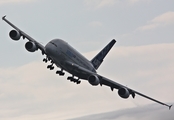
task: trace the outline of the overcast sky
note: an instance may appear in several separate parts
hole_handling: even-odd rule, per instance
[[[174,104],[174,25],[174,0],[41,0],[0,0],[0,17],[7,15],[7,19],[31,36],[44,45],[52,39],[56,38],[60,38],[66,41],[90,60],[100,50],[112,39],[116,39],[117,42],[100,67],[98,73],[138,91],[168,104]],[[100,119],[104,119],[108,116],[115,114],[115,112],[100,114],[105,112],[116,111],[117,115],[110,119],[117,119],[119,115],[121,120],[127,119],[127,113],[133,120],[142,118],[151,119],[157,119],[164,112],[163,119],[168,120],[173,120],[173,108],[170,112],[167,107],[158,104],[137,95],[134,99],[130,97],[126,100],[119,97],[115,89],[113,93],[108,87],[102,86],[93,87],[86,81],[82,81],[79,86],[66,80],[68,73],[62,78],[55,74],[56,70],[52,71],[46,69],[47,64],[42,62],[43,57],[40,52],[30,53],[24,47],[26,40],[14,41],[10,39],[8,35],[12,28],[2,20],[0,23],[0,49],[1,53],[0,66],[0,119],[7,120],[30,120],[47,119],[52,120],[74,118],[99,113]],[[147,117],[147,111],[152,111]]]

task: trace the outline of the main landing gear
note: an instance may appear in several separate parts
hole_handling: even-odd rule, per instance
[[[48,65],[47,68],[51,70],[55,69],[54,68],[53,64],[55,63],[52,61],[51,60],[51,65]]]
[[[51,60],[51,65],[49,65],[48,64],[47,69],[53,70],[54,68],[53,64],[54,66],[54,62],[50,59],[47,57],[43,59],[43,62],[47,63],[47,62]],[[74,78],[74,76],[70,77],[70,76],[66,79],[69,80],[72,82],[77,83],[75,84],[80,84],[81,82],[78,77],[78,79]],[[64,73],[62,68],[61,70],[56,71],[56,74],[59,74],[59,76],[64,76],[65,75],[65,71]]]
[[[75,79],[73,75],[72,77],[68,77],[67,80],[71,80],[69,81],[73,82],[77,84],[80,84],[82,82],[78,79],[80,78],[76,79]]]
[[[47,69],[53,70],[54,68],[53,64],[54,66],[54,62],[51,60],[51,65],[49,65],[48,64]],[[56,74],[59,74],[60,76],[64,76],[65,72],[64,74],[63,69],[59,70],[61,71],[56,71]],[[47,57],[43,59],[43,62],[48,63],[46,62],[50,61],[50,59]]]
[[[53,64],[49,65],[48,64],[47,69],[53,70],[54,68]]]
[[[53,65],[53,61],[51,61],[52,64],[47,66],[47,68],[52,70],[53,68],[54,70]],[[43,62],[47,63],[47,62],[51,60],[47,57],[43,59]]]
[[[48,64],[47,69],[53,70],[54,68],[53,64],[55,63],[52,61],[51,61],[51,65],[49,65]],[[46,62],[50,61],[50,59],[47,57],[43,59],[43,62],[48,63]]]
[[[47,57],[43,59],[43,62],[47,63],[47,62],[51,60]]]
[[[47,60],[49,59],[45,58],[44,57],[43,62],[47,63],[49,61]]]
[[[63,70],[59,71],[56,71],[56,74],[59,74],[60,76],[64,76],[65,72],[64,74]]]

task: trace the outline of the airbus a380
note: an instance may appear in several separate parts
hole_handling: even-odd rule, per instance
[[[78,84],[80,84],[81,80],[87,80],[90,84],[94,86],[101,85],[105,85],[111,88],[111,90],[118,89],[118,95],[123,98],[125,99],[129,97],[131,95],[134,99],[136,94],[151,100],[165,106],[169,107],[169,110],[172,106],[173,105],[169,105],[154,99],[134,90],[109,79],[98,74],[96,71],[99,67],[103,61],[103,60],[107,54],[116,42],[114,39],[105,47],[90,61],[87,59],[72,47],[66,42],[60,39],[54,39],[49,42],[44,46],[31,37],[27,34],[21,30],[5,18],[7,17],[5,16],[1,18],[15,30],[11,30],[9,33],[10,38],[16,41],[18,41],[21,37],[28,39],[28,42],[26,42],[25,47],[29,52],[34,52],[38,50],[39,49],[44,56],[45,53],[46,57],[42,61],[46,62],[50,61],[51,64],[47,66],[48,69],[53,70],[55,65],[61,69],[55,73],[61,76],[62,76],[66,73],[63,71],[66,71],[72,75],[67,78],[69,80],[74,82]]]

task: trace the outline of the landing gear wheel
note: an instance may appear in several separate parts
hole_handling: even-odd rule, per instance
[[[75,83],[79,84],[82,82],[80,81],[78,81]]]
[[[63,76],[66,74],[63,72],[58,75]]]
[[[51,65],[48,65],[47,67],[48,69],[51,68]]]
[[[54,68],[54,66],[52,66],[51,65],[50,70],[53,70]]]
[[[67,80],[71,80],[69,81],[73,82],[77,84],[80,84],[82,82],[78,79],[80,78],[76,79],[73,77],[68,77]]]
[[[67,80],[71,80],[72,78],[73,77],[68,77]]]
[[[44,57],[43,62],[47,63],[49,61],[45,58]]]
[[[56,71],[56,74],[59,74],[60,76],[64,76],[65,73],[61,71]]]
[[[47,69],[53,70],[54,68],[53,64],[49,65],[48,64]]]

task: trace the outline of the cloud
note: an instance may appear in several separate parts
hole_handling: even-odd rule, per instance
[[[161,27],[169,25],[174,24],[174,12],[170,11],[171,12],[167,12],[163,14],[156,17],[148,22],[148,24],[143,26],[137,29],[140,30],[147,30],[154,29],[158,27]]]
[[[121,120],[128,120],[126,119],[133,120],[140,120],[138,119],[145,120],[150,120],[154,119],[161,120],[172,120],[174,117],[174,113],[173,115],[174,110],[173,109],[171,110],[170,111],[155,104],[151,104],[153,105],[148,105],[141,107],[136,107],[128,109],[126,109],[115,111],[104,113],[97,114],[85,116],[83,117],[76,118],[73,120],[101,120],[105,119],[114,120],[118,119]]]
[[[108,87],[104,86],[100,87],[101,86],[94,87],[90,85],[87,81],[82,81],[81,85],[77,85],[66,80],[66,77],[70,75],[67,72],[65,77],[56,76],[55,72],[56,70],[51,71],[46,69],[46,65],[42,62],[36,61],[37,62],[32,62],[22,66],[17,67],[5,68],[0,68],[0,119],[11,120],[11,119],[16,120],[30,119],[34,120],[41,119],[53,119],[51,120],[74,118],[81,116],[109,111],[117,110],[122,109],[129,109],[133,107],[139,108],[129,115],[137,113],[137,116],[141,116],[141,115],[145,110],[142,105],[150,104],[153,102],[137,95],[135,99],[130,98],[125,100],[119,97],[115,89],[113,93]],[[170,102],[174,99],[172,95],[165,93],[171,93],[174,89],[172,85],[174,77],[173,74],[174,61],[174,57],[172,54],[174,51],[174,44],[158,44],[160,45],[155,45],[131,47],[117,47],[111,50],[111,51],[105,59],[103,63],[99,69],[98,73],[109,78],[143,93],[156,98],[165,102]],[[84,54],[89,57],[92,57],[98,52],[93,52]],[[169,109],[163,106],[156,103],[161,109]],[[120,111],[120,115],[124,116],[126,112],[124,111]],[[142,113],[136,112],[142,110]],[[147,108],[151,109],[150,106]]]

